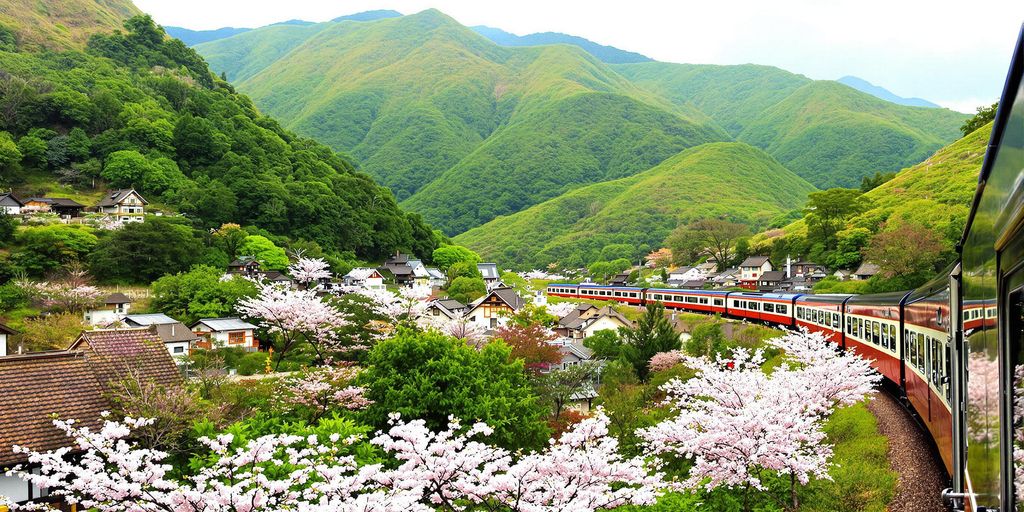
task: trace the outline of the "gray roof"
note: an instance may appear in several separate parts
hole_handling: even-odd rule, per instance
[[[594,352],[580,343],[568,342],[559,346],[560,353],[565,354],[572,354],[582,360],[590,360],[593,356]]]
[[[759,280],[764,281],[782,281],[785,277],[785,271],[769,271],[761,274]]]
[[[213,331],[217,331],[252,330],[257,329],[257,326],[235,317],[230,318],[211,318],[201,319],[192,326],[193,329],[200,324],[206,325]]]
[[[410,259],[407,254],[397,253],[395,256],[391,256],[386,260],[385,265],[402,264],[406,264]]]
[[[431,267],[426,267],[426,271],[431,278],[444,279],[446,278],[445,274],[437,268]]]
[[[496,263],[478,263],[477,266],[478,271],[481,273],[484,279],[498,279],[500,276],[497,265]]]
[[[143,327],[153,325],[158,325],[178,323],[178,321],[162,313],[157,313],[153,314],[137,314],[127,315],[125,318],[125,322],[129,325]]]
[[[693,269],[695,267],[687,266],[682,266],[668,272],[669,275],[674,274],[682,274],[687,272]]]
[[[682,286],[686,288],[702,288],[706,282],[705,280],[700,279],[696,280],[688,280],[682,283]]]
[[[58,198],[36,197],[26,199],[26,202],[30,201],[46,203],[54,206],[69,207],[76,207],[83,208],[85,206],[69,198]]]
[[[165,343],[192,342],[199,337],[184,324],[180,322],[176,322],[171,324],[162,324],[150,326],[151,328],[161,339]]]
[[[517,294],[514,289],[505,287],[506,288],[495,288],[489,293],[478,299],[471,304],[471,310],[474,309],[492,295],[494,295],[507,304],[513,311],[518,311],[525,303],[524,299]]]
[[[11,193],[0,194],[0,206],[24,206],[24,203]]]
[[[454,299],[447,298],[435,301],[440,305],[450,311],[454,311],[464,309],[466,308],[466,305]]]
[[[769,256],[750,256],[743,261],[740,265],[740,267],[761,267],[764,263],[769,261]]]
[[[872,276],[878,273],[880,270],[879,266],[875,264],[867,262],[863,262],[853,274],[858,276],[865,275]]]
[[[131,299],[122,293],[116,292],[107,296],[104,300],[104,304],[123,304],[132,303]]]
[[[148,202],[139,194],[133,189],[120,189],[109,192],[97,205],[101,207],[118,205],[133,192],[137,195],[143,204],[148,204]]]

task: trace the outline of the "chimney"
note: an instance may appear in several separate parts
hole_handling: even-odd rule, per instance
[[[791,267],[791,259],[789,255],[787,255],[786,264],[786,278],[788,279],[792,278]]]

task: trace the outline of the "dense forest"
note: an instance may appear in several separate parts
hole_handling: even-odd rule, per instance
[[[262,115],[246,96],[236,93],[231,85],[211,73],[201,56],[177,39],[171,39],[147,16],[137,16],[125,22],[126,31],[93,35],[84,50],[33,51],[20,47],[12,29],[0,30],[0,185],[24,197],[62,190],[83,202],[97,200],[104,189],[135,187],[151,204],[151,209],[183,216],[183,224],[198,230],[196,236],[229,222],[238,224],[280,243],[313,244],[337,260],[378,259],[399,250],[429,258],[440,239],[418,215],[402,212],[392,194],[356,168],[352,161],[315,141],[289,133],[272,118]]]

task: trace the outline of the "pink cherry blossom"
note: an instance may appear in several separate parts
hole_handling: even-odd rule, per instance
[[[313,410],[311,421],[315,421],[333,408],[354,410],[364,408],[373,402],[364,396],[365,388],[348,385],[360,372],[360,368],[347,364],[341,365],[307,368],[284,379],[278,394],[279,404],[285,407],[302,406]]]
[[[329,264],[325,260],[318,258],[308,258],[300,257],[288,267],[288,273],[301,287],[309,287],[317,283],[322,280],[331,279],[333,275],[330,270]]]

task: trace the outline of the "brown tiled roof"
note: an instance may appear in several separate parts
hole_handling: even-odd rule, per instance
[[[84,331],[71,346],[70,350],[85,350],[90,363],[94,365],[96,374],[101,384],[108,384],[121,380],[127,371],[136,371],[142,379],[151,380],[162,385],[180,384],[182,379],[177,367],[159,336],[148,328],[119,329]]]
[[[74,419],[87,426],[94,426],[100,423],[100,412],[109,409],[109,405],[84,353],[79,351],[56,351],[0,357],[0,396],[4,401],[3,412],[0,416],[0,467],[23,462],[25,457],[12,451],[12,445],[24,446],[35,450],[50,450],[69,445],[71,440],[53,425],[53,415],[63,419]]]
[[[104,300],[104,304],[127,304],[133,302],[125,294],[118,292],[114,292],[106,297]]]

